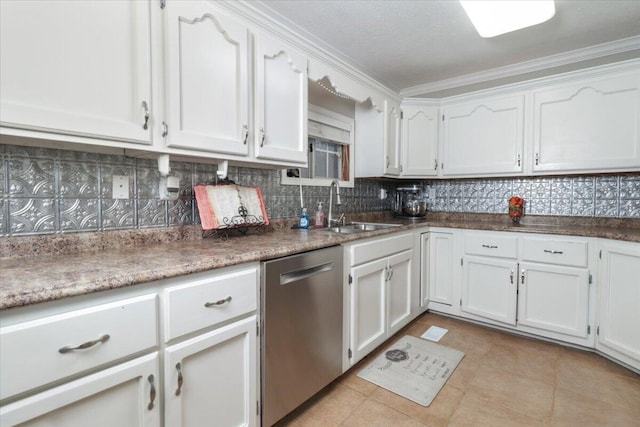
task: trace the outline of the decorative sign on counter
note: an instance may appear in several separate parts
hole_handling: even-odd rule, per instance
[[[268,225],[269,221],[260,188],[254,187],[246,187],[235,185],[195,185],[194,189],[203,230],[213,230]]]

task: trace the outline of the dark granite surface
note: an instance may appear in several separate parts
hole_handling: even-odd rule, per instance
[[[103,290],[112,289],[248,262],[270,259],[356,240],[424,227],[440,227],[598,237],[640,243],[640,220],[562,217],[525,217],[521,224],[514,225],[506,215],[480,214],[429,214],[427,221],[399,220],[382,213],[354,215],[350,220],[399,223],[404,226],[358,234],[336,234],[321,230],[291,230],[291,220],[279,222],[263,232],[229,237],[226,241],[217,237],[201,238],[201,231],[195,226],[66,235],[12,237],[3,239],[0,248],[0,310],[54,300]]]

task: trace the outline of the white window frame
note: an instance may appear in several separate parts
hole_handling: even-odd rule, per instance
[[[354,119],[324,108],[309,104],[308,109],[308,120],[343,130],[349,133],[348,141],[337,142],[349,146],[349,180],[339,180],[340,187],[354,188],[355,160],[354,162],[355,147],[354,143],[355,139],[355,132],[354,134],[355,123]],[[330,186],[333,178],[296,178],[287,176],[287,169],[281,170],[281,185],[288,185],[319,186]],[[308,136],[331,140],[322,135],[313,133],[311,130]]]

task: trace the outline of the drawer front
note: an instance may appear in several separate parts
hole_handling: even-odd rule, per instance
[[[465,233],[465,253],[471,255],[489,256],[503,258],[516,259],[518,255],[517,244],[517,237],[504,235],[497,233]]]
[[[556,239],[523,238],[522,253],[522,259],[526,261],[581,267],[586,267],[588,262],[588,245],[586,241],[575,241]]]
[[[214,274],[209,278],[202,278],[186,284],[166,288],[166,306],[165,343],[182,335],[215,325],[238,316],[255,311],[257,307],[258,271],[257,266],[245,270],[219,274]]]
[[[157,294],[152,294],[74,311],[5,327],[0,330],[0,399],[5,399],[12,396],[125,357],[132,354],[157,346]]]
[[[350,246],[351,260],[351,266],[357,265],[384,257],[406,250],[412,249],[413,243],[413,235],[410,233],[406,234],[396,235],[389,237],[385,237],[373,240],[367,242],[354,244]]]

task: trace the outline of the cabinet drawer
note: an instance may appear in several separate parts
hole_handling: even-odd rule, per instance
[[[497,233],[465,233],[465,253],[469,255],[476,255],[515,259],[518,255],[517,248],[517,237],[513,236],[508,236]]]
[[[0,329],[0,400],[125,357],[156,346],[157,342],[157,314],[156,293],[65,313],[5,327]]]
[[[586,241],[575,241],[547,239],[529,238],[523,238],[522,245],[522,260],[527,261],[554,264],[581,267],[586,267],[588,260],[588,246]]]
[[[350,246],[351,266],[357,265],[394,254],[406,250],[412,249],[413,241],[413,235],[410,233],[375,239],[362,243],[358,243]]]
[[[166,289],[165,313],[166,317],[165,332],[165,343],[182,335],[208,327],[238,316],[255,311],[257,306],[258,267],[253,267],[249,269],[219,274],[213,274],[209,277],[200,279],[181,285],[170,287]]]

